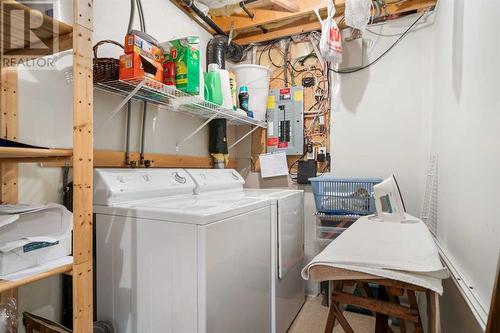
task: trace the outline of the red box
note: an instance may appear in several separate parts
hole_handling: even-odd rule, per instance
[[[125,50],[125,54],[136,52],[141,53],[142,55],[147,57],[158,62],[161,62],[163,57],[163,51],[158,47],[152,44],[138,36],[134,34],[128,34],[125,38],[125,44],[124,42]]]
[[[135,78],[140,79],[147,77],[163,83],[163,69],[161,63],[155,61],[145,56],[142,53],[134,52],[133,53],[125,54],[120,56],[119,63],[119,79],[123,80]]]

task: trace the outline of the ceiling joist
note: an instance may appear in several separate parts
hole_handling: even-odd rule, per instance
[[[220,10],[211,12],[211,19],[226,33],[233,29],[235,42],[242,45],[246,45],[251,43],[262,42],[317,30],[322,28],[314,12],[318,8],[323,18],[326,14],[326,0],[259,0],[247,5],[251,13],[252,18],[243,11],[229,15],[222,15]],[[382,16],[377,21],[391,20],[409,14],[425,10],[430,10],[434,8],[438,0],[385,0],[385,5],[381,9]],[[335,0],[336,13],[334,18],[344,26],[342,21],[346,0]],[[170,0],[188,13],[199,22],[199,18],[179,3],[183,0]],[[213,32],[206,24],[202,23],[208,31]],[[376,14],[374,9],[372,14]]]

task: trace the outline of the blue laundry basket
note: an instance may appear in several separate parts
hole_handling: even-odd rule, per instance
[[[375,204],[373,194],[373,186],[381,182],[383,179],[371,178],[340,178],[327,175],[323,175],[318,177],[310,178],[317,211],[325,214],[348,215],[367,215],[372,214],[375,210]]]

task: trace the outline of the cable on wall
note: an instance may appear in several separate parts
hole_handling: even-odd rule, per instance
[[[328,69],[331,71],[340,74],[348,74],[358,72],[367,68],[375,64],[379,61],[387,54],[402,40],[410,33],[420,20],[427,12],[428,11],[424,11],[412,24],[408,27],[394,43],[385,51],[373,61],[368,64],[358,68],[350,70],[336,70],[332,68]]]

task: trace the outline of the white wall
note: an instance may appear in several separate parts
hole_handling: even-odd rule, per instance
[[[331,129],[332,171],[336,176],[357,177],[375,177],[386,178],[393,172],[398,180],[408,212],[418,216],[420,211],[425,172],[428,143],[428,122],[431,98],[430,76],[432,57],[432,30],[427,24],[421,24],[375,65],[359,72],[351,74],[341,74],[340,99],[338,111],[332,113],[333,124]],[[390,46],[397,37],[378,37],[368,32],[364,37],[372,42],[368,46],[368,62],[372,61]],[[395,34],[404,31],[417,17],[413,16],[379,27],[372,27],[372,31],[384,34]]]
[[[500,41],[497,35],[487,36],[484,31],[498,32],[500,28],[498,17],[500,3],[495,0],[487,0],[475,2],[463,0],[440,0],[434,28],[434,41],[435,57],[432,76],[436,80],[433,104],[432,129],[432,151],[439,154],[438,222],[438,239],[455,265],[461,272],[486,309],[489,305],[500,247],[500,223],[498,216],[500,177],[500,142],[498,134],[500,127]]]
[[[20,140],[31,144],[65,148],[72,146],[72,87],[71,82],[72,58],[66,53],[57,57],[57,70],[49,71],[19,69],[19,102]],[[161,41],[192,35],[200,36],[200,46],[201,64],[205,64],[206,45],[211,36],[196,23],[191,20],[168,0],[143,0],[143,4],[148,32]],[[203,120],[160,110],[151,105],[148,110],[148,117],[146,143],[146,152],[157,153],[175,153],[175,143],[200,125]],[[61,169],[40,168],[36,165],[20,165],[20,201],[41,203],[48,202],[61,202]],[[121,0],[99,0],[94,2],[94,42],[106,39],[112,39],[122,43],[127,29],[129,13],[129,1]],[[20,289],[20,311],[32,311],[51,318],[59,319],[60,309],[60,278],[57,277]],[[125,112],[123,112],[95,134],[94,143],[96,149],[116,150],[125,150]],[[122,98],[98,91],[94,92],[94,124],[96,128],[107,118]],[[185,155],[208,156],[208,131],[206,127],[183,146],[178,154]],[[131,150],[138,151],[142,104],[134,101]],[[99,52],[99,56],[118,57],[121,51],[113,46],[104,46]],[[71,1],[63,1],[61,9],[61,17],[68,23],[71,15]],[[228,142],[234,141],[234,129],[228,128]],[[140,27],[137,17],[134,27]],[[21,323],[19,332],[25,332]]]

